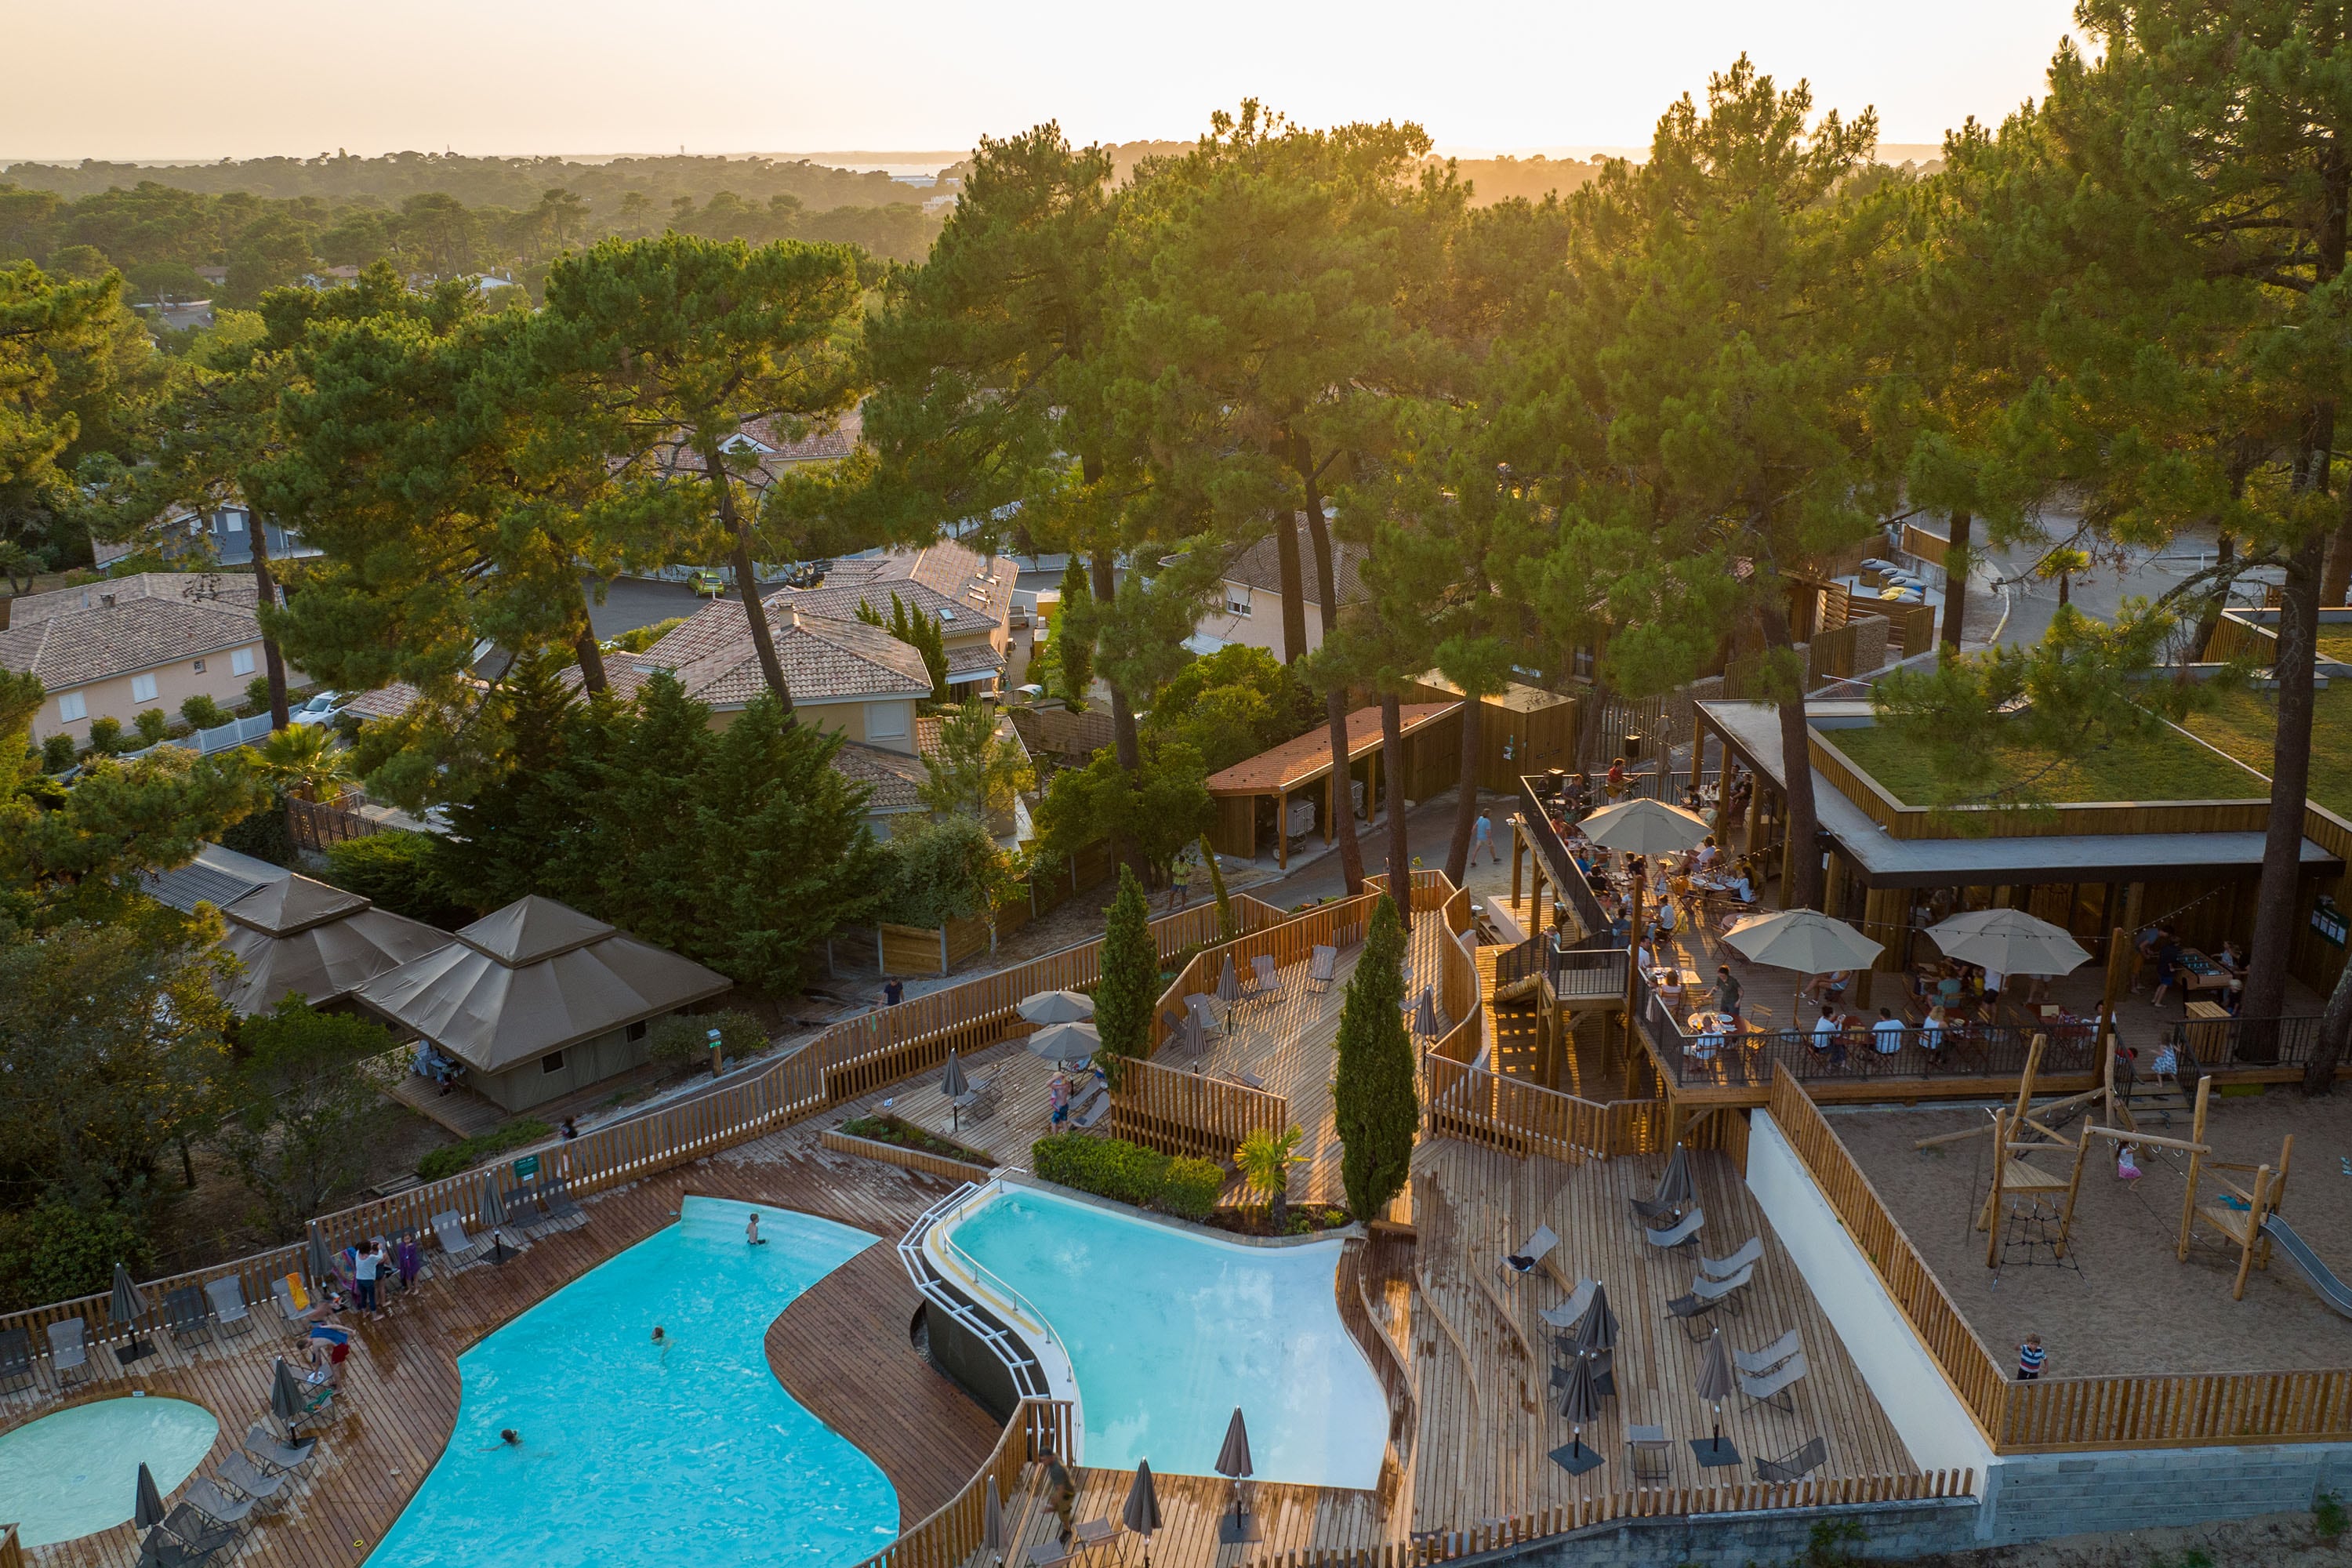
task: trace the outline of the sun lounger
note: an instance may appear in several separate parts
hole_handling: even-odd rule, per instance
[[[1584,1279],[1579,1281],[1567,1301],[1557,1307],[1539,1310],[1538,1315],[1549,1327],[1564,1331],[1573,1329],[1589,1310],[1598,1287],[1595,1281]]]
[[[1160,1021],[1166,1031],[1167,1037],[1164,1044],[1180,1047],[1185,1044],[1184,1034],[1188,1016],[1181,1010],[1171,1008],[1162,1010]]]
[[[1528,1238],[1519,1252],[1507,1255],[1499,1261],[1503,1270],[1523,1276],[1532,1272],[1538,1263],[1559,1246],[1559,1237],[1547,1226],[1540,1226]]]
[[[1221,1075],[1227,1080],[1246,1088],[1262,1090],[1265,1081],[1256,1074],[1242,1069],[1234,1069]]]
[[[1691,1293],[1701,1300],[1726,1302],[1735,1313],[1740,1310],[1734,1294],[1743,1289],[1751,1281],[1756,1265],[1751,1263],[1734,1274],[1721,1279],[1711,1279],[1703,1274],[1694,1278]]]
[[[1211,993],[1194,993],[1186,994],[1184,1000],[1194,1026],[1204,1035],[1223,1033],[1223,1026],[1215,1011],[1217,1000]]]
[[[1702,1274],[1714,1279],[1725,1279],[1752,1267],[1762,1258],[1763,1249],[1759,1237],[1751,1238],[1728,1257],[1719,1259],[1711,1259],[1702,1256],[1697,1262]]]
[[[163,1300],[162,1313],[165,1326],[183,1345],[193,1342],[200,1336],[209,1336],[210,1316],[203,1291],[194,1285],[173,1289]]]
[[[1327,945],[1316,945],[1312,951],[1307,984],[1318,992],[1327,992],[1334,982],[1337,955],[1337,947]]]
[[[317,1446],[317,1439],[311,1439],[291,1444],[280,1441],[263,1426],[257,1423],[249,1427],[243,1445],[245,1451],[257,1463],[281,1473],[289,1472],[310,1460]]]
[[[206,1518],[222,1526],[234,1526],[243,1522],[257,1506],[253,1498],[230,1499],[211,1479],[200,1478],[190,1483],[184,1500]]]
[[[1645,1229],[1654,1228],[1659,1221],[1672,1220],[1683,1211],[1683,1205],[1634,1196],[1629,1200],[1637,1220]]]
[[[285,1476],[266,1474],[258,1468],[246,1453],[233,1449],[222,1460],[219,1468],[220,1479],[249,1500],[258,1501],[274,1498],[285,1489],[287,1482]]]
[[[86,1325],[84,1320],[78,1316],[72,1319],[48,1325],[47,1331],[49,1343],[52,1370],[61,1385],[68,1373],[78,1371],[85,1378],[90,1375],[86,1340]]]
[[[150,1531],[141,1547],[138,1568],[194,1568],[207,1562],[233,1540],[233,1534],[219,1534],[207,1548],[196,1549],[159,1528]]]
[[[541,1185],[541,1199],[550,1217],[551,1228],[574,1229],[583,1226],[588,1223],[588,1215],[569,1194],[567,1179],[560,1173],[546,1180]],[[992,1094],[995,1080],[992,1075],[981,1087]]]
[[[272,1298],[279,1311],[281,1326],[290,1332],[307,1330],[308,1325],[318,1317],[317,1306],[311,1300],[298,1276],[289,1275],[272,1279],[270,1286]]]
[[[452,1210],[434,1215],[431,1221],[432,1229],[445,1257],[453,1269],[461,1269],[477,1262],[492,1242],[489,1237],[476,1237],[467,1235],[458,1212]]]
[[[1816,1436],[1796,1450],[1778,1459],[1757,1459],[1755,1468],[1759,1480],[1769,1483],[1786,1484],[1801,1480],[1826,1462],[1827,1452],[1824,1439]]]
[[[32,1347],[29,1333],[21,1328],[0,1331],[0,1392],[31,1384],[35,1379]]]
[[[1633,1480],[1637,1486],[1649,1483],[1665,1483],[1671,1479],[1671,1446],[1662,1426],[1627,1426],[1626,1437]]]
[[[982,1121],[994,1114],[999,1100],[998,1075],[992,1074],[988,1077],[973,1080],[961,1109],[961,1116],[974,1121]]]
[[[1686,1337],[1694,1342],[1703,1341],[1707,1335],[1700,1330],[1700,1321],[1712,1313],[1722,1304],[1720,1298],[1703,1298],[1694,1293],[1670,1300],[1667,1305],[1668,1319],[1682,1321]]]
[[[1645,1230],[1645,1236],[1653,1246],[1664,1248],[1675,1247],[1694,1239],[1703,1226],[1705,1216],[1702,1209],[1693,1206],[1672,1228]]]
[[[1794,1414],[1792,1386],[1805,1376],[1808,1369],[1801,1350],[1771,1373],[1759,1376],[1740,1373],[1738,1380],[1742,1392],[1754,1404],[1769,1405],[1788,1414]]]
[[[252,1321],[239,1277],[233,1275],[208,1281],[203,1289],[210,1304],[215,1331],[241,1333],[251,1331]]]
[[[1268,999],[1278,999],[1281,994],[1277,970],[1271,955],[1259,954],[1251,961],[1256,984],[1256,994]]]
[[[1071,1102],[1069,1119],[1072,1125],[1082,1129],[1093,1127],[1108,1115],[1111,1103],[1107,1091],[1099,1082],[1089,1082]]]
[[[1027,1549],[1026,1559],[1028,1568],[1063,1568],[1074,1559],[1070,1549],[1052,1540],[1034,1544]]]
[[[172,1508],[162,1522],[161,1530],[184,1544],[191,1552],[207,1557],[236,1539],[237,1532],[234,1528],[212,1521],[188,1501],[184,1501]]]
[[[1753,1375],[1768,1373],[1801,1350],[1800,1331],[1792,1329],[1762,1349],[1753,1352],[1733,1351],[1733,1360],[1738,1371]]]

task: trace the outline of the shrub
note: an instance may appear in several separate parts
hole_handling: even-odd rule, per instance
[[[284,797],[274,794],[267,804],[226,828],[217,840],[226,847],[277,865],[292,866],[297,856],[288,821]]]
[[[669,632],[684,623],[685,616],[669,618],[623,632],[612,639],[613,647],[618,650],[643,653]]]
[[[1205,1216],[1214,1206],[1225,1178],[1216,1164],[1200,1159],[1176,1158],[1122,1140],[1093,1138],[1075,1131],[1054,1134],[1032,1145],[1033,1169],[1041,1179],[1140,1207],[1156,1207],[1189,1219]]]
[[[530,1118],[520,1118],[491,1132],[429,1151],[419,1162],[416,1172],[420,1180],[430,1182],[452,1175],[499,1152],[546,1138],[552,1131],[545,1122]]]
[[[917,928],[932,928],[981,912],[986,906],[992,882],[997,879],[999,853],[984,825],[970,817],[955,814],[897,830],[881,846],[880,884],[886,890],[881,920]]]
[[[110,1206],[88,1211],[54,1202],[16,1215],[0,1217],[0,1309],[26,1307],[107,1290],[116,1261],[128,1263],[135,1274],[144,1272],[150,1253],[142,1229],[131,1216]]]
[[[142,742],[151,746],[166,739],[171,728],[170,717],[162,709],[151,709],[141,711],[134,716],[133,725]]]
[[[332,845],[326,851],[328,882],[370,899],[378,908],[450,931],[469,922],[473,912],[455,898],[441,873],[434,836],[404,830],[380,833]]]
[[[91,752],[99,755],[112,755],[122,750],[122,727],[120,721],[110,716],[101,716],[90,721],[89,740]]]
[[[683,1065],[699,1063],[708,1056],[709,1029],[718,1028],[723,1054],[740,1060],[765,1047],[769,1041],[764,1028],[751,1014],[730,1009],[710,1014],[669,1014],[653,1021],[648,1031],[648,1054],[654,1060]]]
[[[1160,1205],[1170,1213],[1192,1220],[1202,1220],[1213,1210],[1225,1181],[1224,1172],[1212,1161],[1187,1157],[1175,1157],[1169,1162],[1159,1200]]]
[[[2315,1530],[2324,1539],[2331,1542],[2345,1533],[2347,1523],[2347,1510],[2335,1491],[2324,1490],[2317,1494],[2313,1510]]]
[[[181,718],[194,729],[201,730],[219,727],[230,721],[228,714],[212,696],[199,693],[185,700],[180,706]]]
[[[245,688],[245,707],[252,712],[257,713],[268,710],[270,706],[270,686],[267,674],[256,676]]]
[[[41,752],[43,771],[52,773],[61,773],[73,766],[77,756],[77,748],[73,738],[68,734],[60,732],[50,735],[42,743]]]

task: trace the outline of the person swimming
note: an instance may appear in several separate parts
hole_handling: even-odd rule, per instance
[[[659,1349],[664,1364],[666,1364],[667,1352],[671,1342],[663,1326],[657,1324],[652,1329],[651,1342]]]
[[[756,1210],[750,1213],[747,1219],[746,1231],[747,1245],[757,1247],[767,1243],[759,1236],[759,1215]]]
[[[520,1447],[522,1440],[519,1432],[512,1428],[503,1428],[499,1434],[502,1443],[509,1447]]]

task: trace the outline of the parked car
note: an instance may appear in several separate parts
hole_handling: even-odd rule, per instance
[[[694,594],[699,596],[714,598],[723,597],[727,590],[727,584],[723,574],[715,569],[697,569],[689,578],[689,585]]]
[[[296,725],[331,724],[342,711],[342,704],[340,693],[331,689],[318,693],[289,711],[289,723]]]

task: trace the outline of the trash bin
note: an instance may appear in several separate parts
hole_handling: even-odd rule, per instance
[[[1627,733],[1622,739],[1621,754],[1629,762],[1639,760],[1641,754],[1642,738],[1638,733]]]

